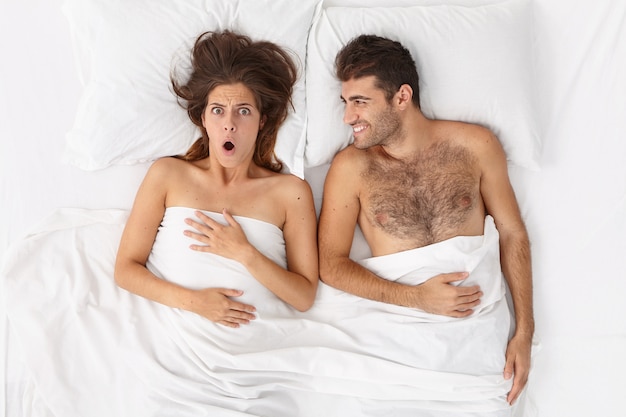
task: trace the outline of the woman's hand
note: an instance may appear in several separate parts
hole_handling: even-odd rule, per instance
[[[305,311],[311,307],[315,298],[318,281],[317,265],[318,261],[315,236],[316,218],[311,194],[306,182],[299,182],[296,196],[291,198],[295,201],[283,229],[285,241],[287,262],[289,268],[285,268],[264,255],[249,242],[240,224],[224,209],[222,213],[226,221],[226,225],[218,222],[201,212],[195,211],[198,220],[186,219],[185,223],[195,229],[184,231],[185,236],[195,239],[198,243],[189,246],[193,250],[218,255],[241,263],[253,278],[283,301],[300,311]]]
[[[236,328],[243,324],[248,324],[257,317],[253,314],[256,310],[254,306],[235,301],[230,297],[237,297],[242,295],[243,291],[233,289],[219,288],[206,288],[208,289],[197,290],[193,292],[193,296],[189,300],[189,305],[187,306],[189,310],[210,320],[228,327]]]
[[[194,239],[203,244],[202,245],[192,244],[190,248],[197,251],[211,253],[218,255],[244,263],[245,259],[251,253],[253,248],[248,241],[244,232],[238,222],[224,209],[222,213],[228,224],[224,225],[214,220],[200,211],[196,211],[196,215],[202,222],[202,223],[189,219],[185,220],[188,225],[194,228],[198,232],[188,231],[184,231],[185,235]]]

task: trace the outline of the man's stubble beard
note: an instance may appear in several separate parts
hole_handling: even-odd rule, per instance
[[[354,146],[359,149],[366,149],[371,147],[380,145],[384,146],[388,146],[400,141],[403,135],[400,117],[390,104],[386,109],[380,112],[369,125],[368,131],[365,137],[361,138],[366,140],[362,142],[355,141]]]

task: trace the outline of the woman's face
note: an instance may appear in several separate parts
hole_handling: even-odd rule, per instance
[[[210,155],[217,157],[219,163],[225,167],[234,167],[252,160],[254,153],[257,136],[263,124],[262,118],[252,91],[243,84],[237,82],[236,84],[222,85],[214,88],[208,96],[206,108],[202,116],[202,121],[209,138]]]

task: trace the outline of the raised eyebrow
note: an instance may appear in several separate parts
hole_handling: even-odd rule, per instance
[[[255,107],[255,105],[247,102],[242,102],[244,103],[238,103],[233,107]],[[226,107],[226,105],[218,102],[211,102],[207,104],[209,106]]]

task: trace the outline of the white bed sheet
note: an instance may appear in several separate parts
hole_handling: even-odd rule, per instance
[[[579,2],[564,0],[534,0],[535,63],[529,63],[535,71],[539,126],[545,141],[540,173],[512,167],[511,175],[532,240],[537,335],[542,347],[535,356],[525,406],[540,416],[624,416],[620,398],[626,387],[623,377],[626,372],[626,279],[626,156],[626,48],[626,3],[620,0],[587,0]],[[116,167],[89,173],[61,163],[65,132],[71,127],[81,88],[74,68],[68,27],[60,10],[61,0],[3,0],[0,4],[0,173],[0,253],[58,207],[105,208],[129,208],[147,165]],[[14,416],[16,393],[22,386],[16,352],[7,352],[4,339],[1,358],[13,361],[2,360],[5,387],[0,393],[0,415]],[[307,171],[319,204],[325,166]],[[327,5],[363,5],[355,0],[330,0]],[[1,338],[6,335],[5,320],[0,321]],[[395,3],[412,4],[410,0]]]
[[[505,399],[512,382],[503,379],[504,351],[509,333],[509,317],[499,263],[498,234],[492,218],[485,219],[485,236],[457,237],[428,247],[362,260],[365,266],[393,281],[416,284],[452,267],[470,271],[472,283],[479,284],[486,295],[471,317],[460,320],[356,297],[320,284],[316,304],[307,312],[296,312],[255,280],[241,264],[222,257],[196,253],[187,248],[190,239],[184,236],[185,218],[195,216],[192,207],[168,207],[147,264],[156,275],[191,288],[205,287],[207,266],[213,272],[215,285],[242,289],[241,301],[257,306],[256,319],[243,329],[229,329],[182,310],[169,308],[123,291],[112,280],[115,253],[127,212],[120,210],[59,210],[42,230],[15,246],[5,268],[11,329],[40,395],[55,415],[68,417],[124,415],[133,416],[173,415],[177,416],[228,415],[231,409],[252,416],[342,416],[358,411],[367,416],[404,416],[427,415],[431,417],[511,417],[511,410]],[[250,242],[281,266],[286,264],[283,234],[275,226],[255,219],[237,217]],[[32,262],[31,253],[42,253],[42,261]],[[220,213],[206,213],[218,221],[225,222]]]

